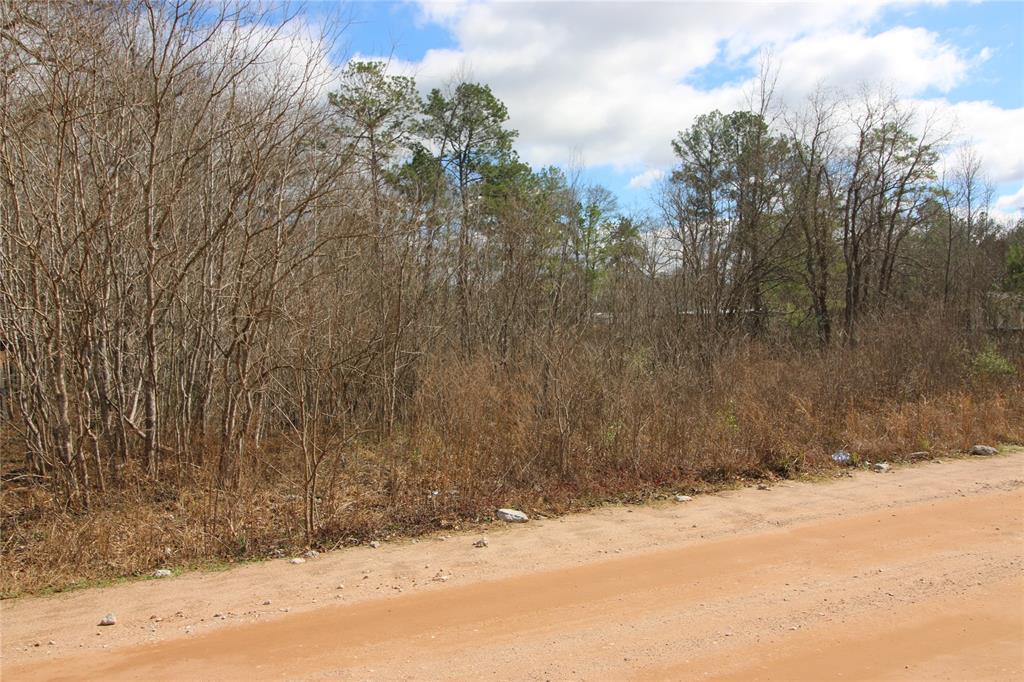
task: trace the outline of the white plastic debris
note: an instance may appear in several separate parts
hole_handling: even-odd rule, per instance
[[[509,508],[502,508],[497,510],[496,514],[499,519],[511,523],[524,523],[528,521],[529,517],[524,512]]]

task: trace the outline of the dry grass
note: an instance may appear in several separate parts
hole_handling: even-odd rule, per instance
[[[439,357],[422,372],[405,426],[388,438],[366,439],[328,458],[321,478],[317,546],[326,548],[399,534],[413,534],[488,517],[499,504],[555,514],[610,499],[641,499],[654,492],[722,484],[744,477],[789,476],[830,466],[829,453],[843,447],[866,459],[897,459],[913,451],[949,452],[980,442],[1024,442],[1024,403],[1019,346],[1005,345],[1000,351],[1017,367],[1015,376],[978,373],[971,344],[916,323],[884,328],[855,347],[803,353],[744,342],[725,352],[712,368],[653,361],[644,351],[612,353],[601,342],[581,343],[552,354],[547,374],[543,363],[522,361],[511,368],[482,355],[470,361]],[[9,477],[18,463],[7,457],[3,504],[1,592],[6,597],[149,573],[158,566],[195,566],[265,557],[298,550],[305,545],[299,453],[271,439],[250,459],[239,490],[229,493],[213,488],[214,471],[199,468],[186,473],[179,485],[171,471],[157,482],[129,471],[122,487],[95,495],[88,513],[64,509],[46,489]]]

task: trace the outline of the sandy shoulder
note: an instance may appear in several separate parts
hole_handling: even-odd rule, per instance
[[[846,639],[880,651],[879,619],[898,612],[889,638],[951,628],[950,639],[963,629],[943,609],[959,598],[977,615],[977,638],[1003,642],[1002,673],[1024,670],[1013,657],[1023,640],[1019,616],[1024,609],[1024,587],[1018,579],[1024,564],[1024,451],[986,459],[974,458],[898,467],[886,474],[863,472],[824,482],[783,482],[766,491],[750,488],[697,497],[692,502],[609,508],[517,526],[494,525],[484,530],[329,553],[299,566],[276,560],[219,573],[201,573],[40,598],[14,599],[1,604],[4,676],[30,677],[75,661],[117,673],[116,660],[170,664],[199,650],[280,646],[279,657],[268,661],[265,675],[437,677],[437,665],[476,637],[473,655],[445,668],[447,677],[501,676],[513,671],[527,678],[551,676],[593,678],[619,667],[618,674],[651,678],[769,675],[773,664],[789,678],[803,674],[777,655],[781,637],[800,650],[821,651],[837,644],[831,623],[843,622]],[[303,637],[329,650],[340,640],[303,635],[302,628],[330,630],[354,618],[367,626],[338,644],[336,656],[296,667],[287,661]],[[360,654],[395,638],[406,649],[385,662]],[[911,670],[895,650],[893,668],[866,669],[866,676],[893,676]],[[919,675],[936,667],[936,653],[923,648],[917,660]],[[685,637],[665,629],[683,611],[682,623],[700,621]],[[556,637],[536,614],[545,610],[566,628]],[[404,634],[393,625],[395,612],[411,623],[427,619]],[[552,665],[526,669],[519,662],[526,653]],[[107,611],[118,615],[116,627],[96,627]],[[574,661],[580,647],[604,653]],[[485,549],[472,546],[482,534],[490,541]],[[750,660],[736,659],[734,648],[743,647]],[[428,615],[439,609],[448,615],[448,622]],[[219,668],[226,676],[247,668]],[[964,664],[974,660],[965,644]]]

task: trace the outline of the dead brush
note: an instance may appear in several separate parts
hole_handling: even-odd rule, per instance
[[[716,485],[747,477],[785,477],[829,465],[828,454],[842,446],[867,460],[890,459],[921,450],[939,453],[967,448],[975,442],[1024,442],[1024,390],[1019,382],[977,378],[971,371],[969,344],[955,336],[938,334],[927,324],[903,320],[901,329],[863,335],[855,345],[813,350],[751,342],[733,345],[710,367],[674,365],[612,351],[598,341],[505,362],[481,352],[468,361],[440,355],[420,372],[407,419],[386,438],[369,434],[324,459],[313,544],[322,549],[399,534],[413,534],[489,517],[495,507],[509,505],[555,513],[610,499],[636,500],[658,491]],[[243,471],[236,490],[218,488],[216,462],[165,470],[155,479],[129,467],[119,485],[94,496],[87,510],[68,508],[56,494],[12,476],[3,482],[0,590],[5,597],[148,573],[159,566],[207,566],[300,551],[307,543],[303,519],[302,455],[285,440],[268,437]],[[999,351],[1019,367],[1020,357],[1011,345]],[[7,451],[4,471],[17,471],[17,458]]]

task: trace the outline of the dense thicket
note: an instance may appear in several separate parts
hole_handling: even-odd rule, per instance
[[[372,508],[384,524],[427,519],[533,489],[613,490],[619,476],[633,487],[730,471],[788,470],[812,455],[855,441],[871,452],[938,439],[950,446],[976,433],[1020,434],[1012,399],[1013,348],[989,346],[984,313],[991,291],[1021,291],[1022,227],[999,226],[986,212],[990,193],[971,149],[950,153],[945,139],[910,108],[880,90],[820,91],[798,108],[776,107],[766,86],[749,110],[702,115],[671,142],[679,164],[656,193],[658,210],[646,216],[622,213],[612,193],[556,168],[532,169],[517,157],[506,108],[484,84],[462,83],[421,96],[412,78],[390,75],[384,64],[351,62],[339,76],[330,69],[325,46],[296,40],[285,23],[240,4],[173,2],[0,4],[0,303],[7,482],[50,491],[65,510],[84,510],[115,493],[184,504],[201,490],[212,553],[247,552],[294,532],[311,542],[354,532],[344,514]],[[239,510],[292,519],[268,536],[238,520]],[[260,480],[277,480],[288,492],[287,502],[261,501]],[[937,425],[959,410],[960,426]],[[986,395],[970,405],[981,381]]]

